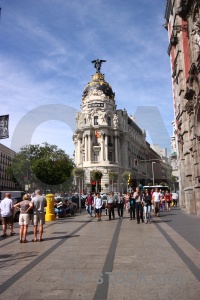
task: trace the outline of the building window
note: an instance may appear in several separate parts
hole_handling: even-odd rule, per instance
[[[97,163],[98,159],[98,153],[94,153],[94,161],[96,161]]]
[[[112,161],[112,152],[108,152],[108,160],[111,161]]]
[[[108,136],[108,146],[112,146],[112,140],[111,136]]]
[[[98,125],[98,116],[95,116],[94,119],[94,125]]]
[[[84,120],[84,124],[86,124],[86,117]]]
[[[107,117],[107,125],[110,126],[111,126],[111,117]]]

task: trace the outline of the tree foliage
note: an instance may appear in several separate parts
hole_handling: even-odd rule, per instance
[[[91,174],[93,180],[101,180],[101,179],[103,175],[101,171],[99,170],[93,170],[92,172],[92,176]]]
[[[129,178],[129,174],[131,179],[132,177],[132,173],[128,172],[129,171],[124,171],[122,175],[123,180],[126,182],[127,182]]]
[[[44,143],[41,145],[30,145],[22,147],[13,160],[11,166],[7,168],[7,173],[14,181],[19,183],[22,186],[28,183],[34,183],[40,186],[44,186],[52,190],[51,186],[57,186],[66,182],[73,181],[70,177],[72,171],[74,167],[74,163],[64,151],[60,149],[55,145],[49,145],[48,143]]]
[[[118,173],[113,171],[110,171],[109,174],[109,179],[113,181],[114,182],[116,182],[118,178]]]
[[[84,177],[85,171],[83,168],[74,168],[72,173],[73,173],[74,176],[82,178]]]

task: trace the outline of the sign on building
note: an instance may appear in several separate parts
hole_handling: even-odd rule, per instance
[[[2,115],[4,116],[0,116],[0,139],[10,138],[9,137],[9,131],[8,127],[9,121],[9,115]]]

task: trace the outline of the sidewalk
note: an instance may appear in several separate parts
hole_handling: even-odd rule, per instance
[[[96,218],[89,218],[85,212],[77,216],[46,223],[43,236],[44,242],[19,244],[19,235],[0,240],[0,260],[1,274],[0,299],[25,299],[65,299],[76,300],[80,299],[125,300],[143,299],[154,300],[160,299],[167,300],[177,299],[184,300],[200,300],[200,218],[193,215],[187,215],[178,208],[173,208],[168,212],[161,212],[160,217],[153,217],[151,224],[137,224],[136,220],[130,220],[128,213],[124,211],[124,219],[108,221],[108,216],[103,216],[102,222],[97,222]],[[28,241],[33,239],[33,226],[29,226]]]

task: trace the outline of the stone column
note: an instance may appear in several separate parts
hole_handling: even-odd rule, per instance
[[[88,135],[88,161],[91,161],[91,135]]]
[[[118,163],[118,138],[119,137],[115,136],[115,162]]]
[[[108,137],[109,136],[105,135],[105,160],[108,161]]]
[[[101,154],[100,161],[103,162],[104,158],[104,145],[103,134],[100,136],[102,136],[101,139]]]
[[[80,138],[78,138],[78,146],[77,153],[78,157],[77,158],[77,164],[80,164],[80,149],[81,151],[80,146]]]
[[[85,139],[85,161],[89,160],[88,159],[88,137],[86,134]]]

